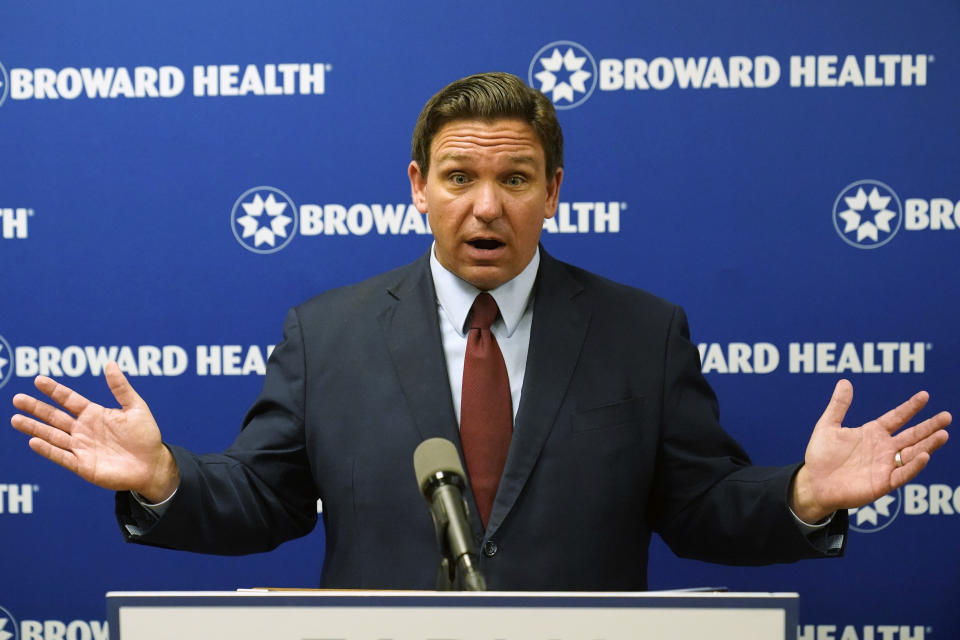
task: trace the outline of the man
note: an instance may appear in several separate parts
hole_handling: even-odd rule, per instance
[[[543,221],[555,214],[563,176],[562,137],[551,103],[512,75],[492,73],[462,78],[428,101],[416,125],[409,175],[414,204],[429,217],[435,245],[416,262],[353,286],[327,292],[292,310],[270,362],[262,390],[234,444],[224,454],[200,456],[164,442],[147,406],[112,363],[105,377],[122,409],[106,409],[43,376],[35,384],[67,411],[20,393],[13,404],[37,419],[15,414],[12,426],[31,436],[30,447],[95,484],[118,491],[117,514],[128,540],[224,555],[262,551],[309,531],[316,522],[315,500],[323,498],[327,551],[321,582],[324,587],[431,588],[438,556],[430,517],[412,478],[411,455],[421,440],[440,435],[460,444],[473,490],[467,494],[476,530],[483,530],[481,567],[491,589],[645,589],[648,538],[656,530],[677,554],[726,563],[756,564],[838,554],[844,546],[845,509],[864,505],[914,477],[947,439],[948,412],[900,430],[928,401],[924,392],[857,430],[840,427],[853,394],[849,382],[840,381],[811,438],[802,466],[757,468],[718,425],[715,397],[703,378],[682,310],[644,292],[614,283],[551,258],[538,244]]]

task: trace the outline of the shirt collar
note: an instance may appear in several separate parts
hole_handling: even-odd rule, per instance
[[[435,245],[430,249],[430,266],[439,305],[453,327],[457,328],[461,335],[466,335],[466,320],[474,301],[480,290],[457,276],[440,264],[435,255]],[[529,264],[514,278],[489,292],[495,299],[505,326],[507,338],[511,336],[516,329],[530,301],[540,260],[538,247]]]

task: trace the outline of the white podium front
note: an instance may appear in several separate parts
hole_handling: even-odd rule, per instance
[[[706,638],[713,640],[795,640],[798,621],[798,595],[794,593],[732,593],[664,592],[618,593],[448,592],[354,591],[249,591],[229,592],[108,592],[107,609],[111,640],[265,640],[632,640],[636,639],[683,640]]]

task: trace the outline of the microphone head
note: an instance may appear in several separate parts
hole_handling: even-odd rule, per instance
[[[462,480],[466,476],[455,445],[450,441],[443,438],[432,438],[424,441],[417,447],[414,453],[414,469],[418,486],[423,493],[430,482],[438,474],[452,474],[457,476]]]

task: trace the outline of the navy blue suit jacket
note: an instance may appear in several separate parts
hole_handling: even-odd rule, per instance
[[[484,541],[494,554],[480,561],[490,589],[637,590],[646,588],[647,546],[655,530],[678,555],[731,564],[761,564],[824,555],[800,533],[785,503],[794,467],[756,467],[718,424],[715,396],[701,375],[699,358],[680,308],[644,292],[602,278],[555,260],[542,251],[524,386],[509,454]],[[323,499],[326,552],[320,585],[328,587],[431,589],[439,559],[431,517],[414,479],[411,454],[423,439],[440,436],[460,444],[441,343],[433,284],[427,254],[418,261],[356,285],[328,291],[289,311],[282,340],[271,356],[263,388],[234,444],[224,454],[199,456],[171,445],[181,472],[181,486],[165,515],[139,535],[125,534],[135,542],[210,553],[237,554],[268,550],[315,527],[317,497]],[[122,493],[117,500],[119,522],[143,521]],[[842,513],[830,531],[847,526]],[[481,529],[470,494],[476,529]]]

